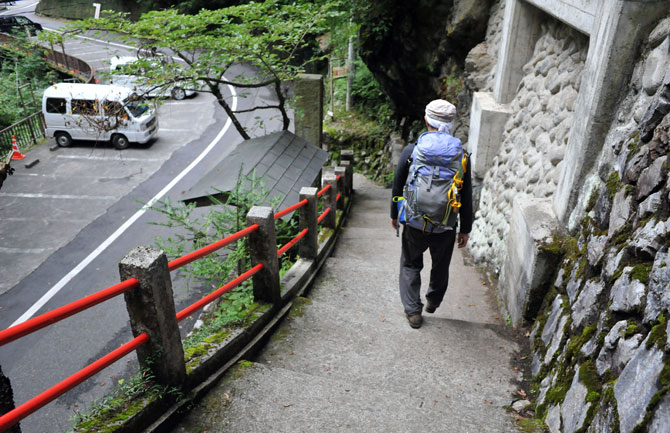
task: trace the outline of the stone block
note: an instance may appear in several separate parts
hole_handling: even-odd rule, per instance
[[[662,311],[670,309],[670,290],[667,288],[670,287],[670,254],[666,248],[657,253],[650,273],[648,286],[649,290],[646,303],[644,321],[647,322],[657,319]]]
[[[670,395],[666,395],[661,401],[656,410],[650,422],[648,429],[648,433],[662,433],[670,431]]]
[[[550,433],[562,433],[561,426],[561,418],[560,405],[556,405],[549,408],[547,412],[547,415],[544,423],[548,426]]]
[[[614,393],[617,403],[621,433],[631,433],[635,427],[644,419],[648,405],[653,397],[660,389],[659,376],[664,367],[664,353],[655,346],[647,349],[646,340],[640,346],[620,375],[614,387]]]
[[[642,307],[646,292],[646,288],[644,284],[638,280],[630,277],[630,274],[633,268],[628,266],[623,269],[621,277],[616,280],[611,289],[610,294],[610,300],[611,302],[610,309],[615,312],[622,313],[631,313]]]
[[[503,137],[503,133],[505,125],[512,112],[509,107],[496,103],[492,94],[484,92],[475,92],[473,97],[470,120],[469,139],[468,146],[472,155],[471,159],[472,163],[472,170],[477,177],[483,178],[486,172],[492,165],[493,158],[498,154]]]
[[[576,300],[572,308],[572,316],[573,320],[572,325],[573,332],[592,322],[598,317],[599,308],[598,299],[605,288],[603,281],[595,281],[589,280]]]
[[[300,137],[321,148],[322,127],[323,119],[323,100],[324,96],[323,81],[323,76],[316,74],[300,74],[295,82],[295,134]]]
[[[615,423],[614,413],[614,409],[606,403],[603,403],[594,417],[586,433],[610,433],[613,431],[613,427]]]
[[[558,258],[556,254],[545,247],[553,242],[553,238],[559,231],[558,222],[553,212],[550,200],[531,198],[519,196],[514,200],[507,245],[508,254],[504,266],[501,281],[503,297],[513,325],[519,325],[525,320],[530,320],[534,318],[551,283]]]
[[[580,382],[578,373],[575,373],[571,386],[566,395],[561,408],[561,414],[563,422],[563,433],[573,433],[583,426],[589,409],[592,403],[584,403],[589,390]],[[579,371],[579,365],[576,370]]]

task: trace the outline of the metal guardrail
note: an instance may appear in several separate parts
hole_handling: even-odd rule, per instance
[[[12,137],[15,135],[19,149],[25,149],[31,145],[37,144],[41,140],[46,138],[45,131],[45,122],[41,110],[8,127],[0,131],[0,156],[12,151]]]

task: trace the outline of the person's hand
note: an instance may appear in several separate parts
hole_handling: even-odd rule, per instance
[[[398,228],[398,224],[397,219],[391,219],[391,224],[393,228],[393,229],[397,230]]]
[[[469,238],[469,234],[459,233],[457,238],[458,248],[464,248],[467,244]]]

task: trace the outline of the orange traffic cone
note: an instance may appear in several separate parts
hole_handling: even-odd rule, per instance
[[[16,138],[14,134],[12,137],[12,150],[13,148],[12,160],[21,160],[25,158],[25,154],[20,153],[18,146],[16,143]]]

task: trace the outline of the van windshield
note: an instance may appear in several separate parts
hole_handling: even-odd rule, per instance
[[[138,118],[143,114],[149,110],[149,106],[145,100],[139,99],[127,99],[124,103],[130,113],[133,117]]]

